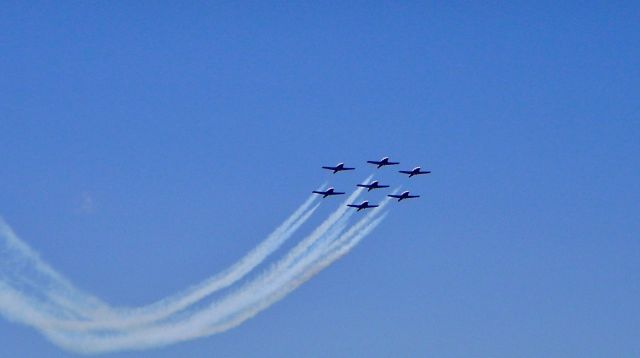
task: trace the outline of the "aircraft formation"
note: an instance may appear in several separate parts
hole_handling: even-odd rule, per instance
[[[384,157],[377,161],[371,160],[366,163],[375,165],[377,169],[387,166],[397,165],[401,163],[397,162],[393,162],[389,160],[389,157]],[[367,192],[377,189],[389,188],[389,185],[382,185],[377,180],[370,183],[358,184],[355,186],[367,189]],[[344,171],[356,170],[354,167],[345,167],[345,163],[339,163],[334,166],[322,166],[323,169],[330,170],[334,174]],[[432,171],[423,171],[419,166],[409,170],[400,170],[399,173],[406,174],[410,178],[414,176],[428,174]],[[337,192],[332,186],[326,190],[322,191],[313,191],[313,193],[320,195],[324,198],[331,196],[346,194],[343,192]],[[421,196],[417,195],[411,195],[409,191],[405,191],[399,195],[391,194],[386,196],[396,199],[400,202],[405,199],[418,198]],[[359,211],[366,209],[378,207],[378,205],[371,204],[366,200],[359,204],[347,204],[348,207],[356,208]]]

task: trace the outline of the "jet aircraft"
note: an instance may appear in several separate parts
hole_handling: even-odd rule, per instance
[[[428,174],[432,172],[430,171],[423,171],[422,172],[421,167],[416,167],[410,171],[404,171],[402,170],[398,172],[405,174],[409,174],[409,178],[413,176],[423,174]]]
[[[377,165],[377,168],[380,168],[384,166],[391,165],[396,165],[400,163],[398,162],[391,162],[389,161],[389,157],[385,157],[378,161],[367,161],[367,163]]]
[[[374,208],[380,206],[378,205],[370,205],[368,201],[364,201],[360,204],[347,204],[348,208],[349,207],[357,208],[358,213],[361,210],[369,208]]]
[[[333,187],[331,187],[326,190],[327,191],[314,191],[311,193],[319,194],[323,196],[323,198],[325,198],[329,196],[346,194],[344,193],[346,192],[335,192]]]
[[[405,199],[413,198],[417,198],[421,196],[417,195],[411,195],[410,196],[409,191],[404,191],[402,194],[398,195],[391,194],[387,195],[388,197],[397,198],[399,202]]]
[[[374,189],[383,188],[387,188],[390,186],[388,185],[380,185],[378,181],[374,181],[370,184],[357,184],[357,187],[369,188],[368,189],[367,191],[370,191]]]
[[[350,168],[344,167],[344,163],[338,163],[335,167],[325,166],[321,167],[324,169],[332,170],[334,174],[340,171],[353,170],[356,168]]]

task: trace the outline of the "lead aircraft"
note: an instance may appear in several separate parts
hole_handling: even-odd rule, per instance
[[[389,161],[389,157],[384,157],[379,161],[367,161],[367,163],[377,165],[377,168],[380,168],[384,166],[391,165],[396,165],[400,163],[398,162],[391,162]]]

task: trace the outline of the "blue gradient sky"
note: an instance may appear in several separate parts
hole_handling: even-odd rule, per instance
[[[420,194],[423,198],[395,206],[386,221],[350,254],[268,310],[228,333],[154,350],[110,355],[121,357],[325,357],[348,356],[389,357],[640,357],[640,69],[640,7],[637,2],[598,3],[546,2],[485,5],[412,3],[302,4],[203,4],[81,2],[5,2],[0,13],[0,213],[22,238],[78,286],[116,305],[136,305],[151,302],[195,283],[228,266],[254,246],[297,207],[313,189],[327,180],[338,189],[348,189],[374,171],[361,163],[387,155],[409,168],[419,164],[434,174],[408,180],[386,169],[377,178]],[[29,328],[0,320],[0,353],[16,357],[62,357],[68,355]],[[356,165],[359,170],[336,177],[318,168],[340,161]],[[327,199],[305,232],[335,208],[338,201]],[[384,193],[367,196],[374,203]]]

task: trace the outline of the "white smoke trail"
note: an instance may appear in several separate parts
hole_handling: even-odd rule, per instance
[[[329,247],[339,247],[340,250],[321,251],[322,245],[310,251],[302,250],[310,246],[309,241],[317,238],[317,230],[297,246],[283,259],[274,265],[263,275],[237,291],[212,304],[207,308],[197,312],[181,321],[155,325],[144,329],[113,335],[96,335],[88,336],[66,335],[56,331],[48,335],[55,342],[68,348],[88,352],[97,352],[124,349],[140,349],[182,341],[221,332],[237,326],[279,300],[343,255],[368,234],[384,219],[384,214],[378,218],[380,211],[372,211],[351,228],[334,240],[340,232],[332,234],[335,237],[322,237],[323,241],[336,244]],[[338,221],[337,215],[332,215],[319,228]],[[383,209],[387,202],[386,200],[378,209]],[[294,253],[303,254],[298,258]]]
[[[87,327],[67,326],[49,322],[52,316],[57,318],[57,314],[50,315],[48,310],[33,309],[34,303],[29,301],[29,297],[22,297],[20,293],[5,289],[0,284],[0,309],[9,317],[18,316],[18,320],[36,327],[55,343],[70,350],[91,353],[127,349],[141,349],[173,343],[224,331],[240,324],[279,300],[353,248],[360,240],[374,229],[386,217],[382,210],[386,204],[386,200],[379,208],[367,214],[350,229],[345,232],[346,222],[353,212],[343,204],[306,238],[299,243],[282,259],[273,265],[266,272],[235,291],[202,309],[183,312],[179,315],[175,315],[176,311],[166,314],[160,309],[162,318],[171,317],[161,322],[152,320],[132,325],[115,319],[105,326],[103,322],[89,328],[100,329],[86,332]],[[344,203],[351,202],[361,193],[359,188]],[[193,292],[199,292],[200,284]],[[6,312],[8,305],[11,312]],[[97,320],[90,319],[90,323]]]
[[[165,318],[188,307],[193,304],[222,289],[227,287],[240,280],[261,263],[287,240],[306,222],[319,206],[319,203],[310,209],[308,208],[318,196],[312,194],[304,204],[279,227],[254,249],[229,268],[197,285],[190,288],[185,292],[166,298],[145,307],[126,310],[121,310],[120,314],[109,321],[88,322],[85,328],[111,328],[124,327],[128,325],[140,325]]]
[[[334,226],[338,222],[340,227],[344,227],[346,218],[350,216],[353,212],[345,205],[354,201],[364,189],[358,188],[348,197],[344,201],[336,210],[309,235],[292,249],[281,262],[282,265],[287,265],[302,256],[314,243],[322,238],[326,232],[330,230],[336,234]],[[49,325],[48,328],[61,328],[69,330],[82,330],[88,327],[93,328],[125,328],[132,325],[122,325],[115,319],[110,326],[106,326],[103,321],[93,322],[64,322],[57,325]],[[364,180],[369,181],[371,176]],[[166,317],[170,315],[162,315]]]
[[[310,209],[310,205],[316,200],[317,195],[311,195],[293,214],[260,244],[230,268],[181,293],[138,309],[114,309],[74,287],[69,281],[46,264],[36,252],[18,238],[8,226],[0,218],[0,235],[3,239],[5,255],[10,259],[2,260],[2,277],[5,282],[10,281],[14,284],[29,282],[31,286],[42,291],[37,295],[49,297],[49,305],[56,304],[60,307],[56,310],[48,310],[57,314],[49,320],[52,326],[57,320],[62,325],[70,325],[78,329],[112,329],[144,324],[165,318],[203,299],[216,291],[226,287],[241,279],[281,246],[314,212],[319,204]],[[15,270],[15,266],[32,268],[29,277],[19,272],[15,272],[11,275],[6,274],[8,270]],[[40,300],[37,305],[41,310],[45,304],[44,300]],[[0,286],[0,293],[7,291],[8,285]],[[33,276],[41,277],[40,281],[31,282]],[[40,325],[44,317],[40,316]]]

